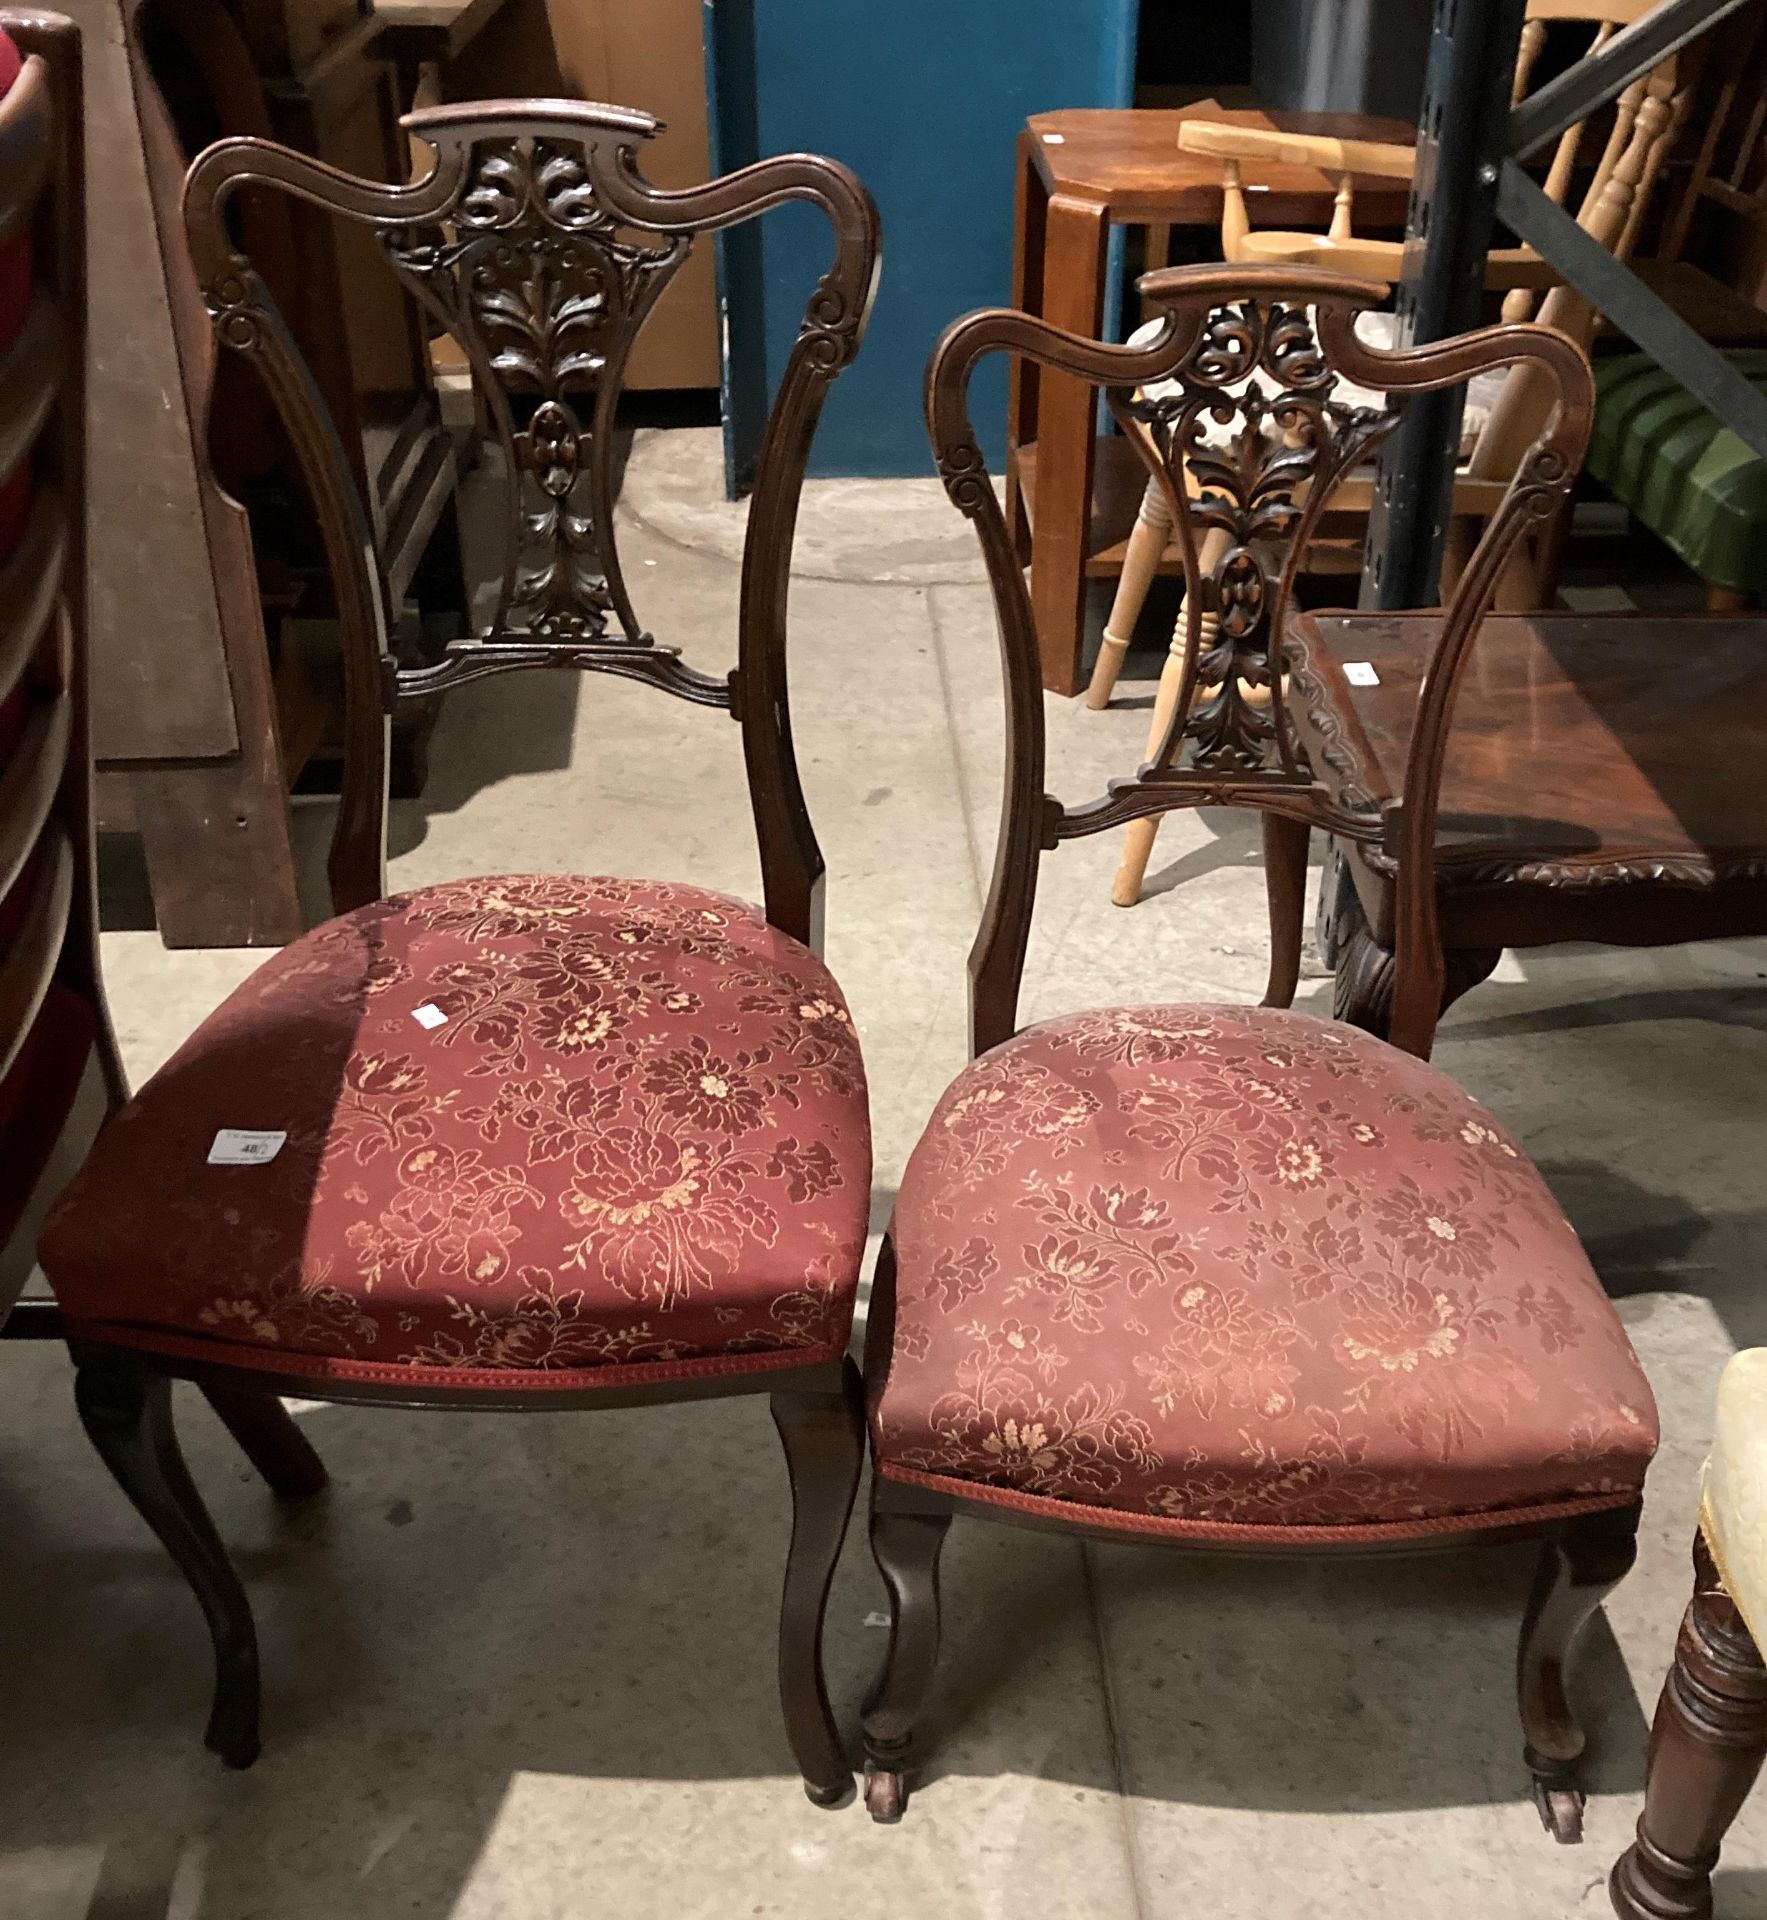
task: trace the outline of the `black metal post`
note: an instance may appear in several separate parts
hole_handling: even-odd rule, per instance
[[[1501,164],[1506,148],[1514,73],[1526,0],[1437,0],[1419,123],[1418,156],[1411,195],[1402,281],[1397,306],[1403,343],[1422,343],[1466,330],[1478,323]],[[1427,606],[1435,603],[1442,545],[1448,522],[1464,394],[1415,395],[1383,456],[1370,527],[1360,603],[1367,607]]]

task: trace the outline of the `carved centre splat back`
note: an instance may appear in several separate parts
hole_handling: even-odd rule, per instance
[[[765,160],[699,187],[664,192],[642,179],[636,155],[660,124],[644,113],[578,101],[486,101],[411,114],[403,124],[435,153],[431,169],[405,185],[362,180],[260,139],[226,139],[197,156],[184,185],[185,228],[219,344],[256,361],[278,406],[314,498],[337,596],[345,685],[345,775],[329,870],[338,911],[376,899],[383,883],[387,712],[398,703],[514,667],[574,667],[641,679],[696,703],[729,709],[741,723],[769,920],[801,940],[817,939],[822,863],[804,804],[792,749],[785,667],[785,615],[792,543],[810,441],[829,385],[858,350],[875,290],[881,236],[866,189],[838,163],[805,154]],[[496,609],[484,630],[453,641],[433,665],[401,669],[386,648],[392,609],[373,528],[314,382],[260,278],[229,232],[228,201],[242,188],[281,190],[374,231],[399,281],[463,350],[508,480]],[[834,230],[834,260],[811,294],[772,402],[756,472],[744,549],[736,672],[714,677],[695,670],[639,622],[621,569],[614,528],[613,424],[633,341],[698,234],[729,228],[792,200],[819,206]],[[243,524],[241,509],[211,486],[204,511]]]
[[[989,571],[1007,690],[1006,788],[993,878],[971,959],[973,1048],[978,1054],[1014,1033],[1041,855],[1062,842],[1183,807],[1234,805],[1400,849],[1401,967],[1420,979],[1441,960],[1434,932],[1434,838],[1447,733],[1457,680],[1505,565],[1525,531],[1548,520],[1566,497],[1587,439],[1593,388],[1586,358],[1568,338],[1539,326],[1503,326],[1404,351],[1379,351],[1357,337],[1356,318],[1385,297],[1382,285],[1314,269],[1243,262],[1150,273],[1138,288],[1163,314],[1157,333],[1130,347],[1084,339],[1022,313],[990,309],[955,320],[934,348],[925,381],[929,438],[950,499],[975,524]],[[1184,564],[1186,593],[1184,674],[1171,719],[1149,759],[1093,800],[1069,807],[1045,789],[1046,730],[1036,631],[1027,586],[969,418],[967,392],[974,366],[992,352],[1015,355],[1100,388],[1166,497]],[[1315,776],[1286,718],[1283,661],[1298,569],[1323,516],[1400,420],[1410,398],[1515,365],[1545,376],[1554,401],[1444,610],[1418,704],[1399,807],[1365,810]]]
[[[1173,374],[1139,389],[1111,389],[1108,403],[1167,493],[1186,565],[1187,669],[1170,730],[1152,765],[1171,768],[1187,750],[1191,767],[1226,772],[1297,771],[1293,752],[1280,726],[1280,688],[1272,688],[1270,659],[1291,599],[1296,559],[1306,550],[1308,532],[1342,477],[1364,461],[1398,423],[1397,410],[1355,403],[1362,390],[1345,386],[1319,342],[1313,312],[1308,306],[1250,299],[1212,309]]]
[[[466,184],[448,228],[387,231],[381,239],[396,272],[460,343],[472,364],[514,480],[502,582],[489,637],[532,636],[575,641],[600,638],[613,617],[627,642],[647,646],[621,573],[612,519],[613,412],[629,351],[653,304],[690,250],[688,235],[634,241],[596,198],[580,146],[536,138],[487,142],[472,147]]]

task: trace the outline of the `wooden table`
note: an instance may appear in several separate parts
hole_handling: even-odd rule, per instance
[[[1211,99],[1173,110],[1076,109],[1033,115],[1019,137],[1015,220],[1013,304],[1069,330],[1096,337],[1103,315],[1108,231],[1112,224],[1219,227],[1223,201],[1220,162],[1178,150],[1177,127],[1188,116],[1266,128],[1411,143],[1416,130],[1403,122],[1362,116],[1269,112],[1259,108],[1228,108]],[[1121,571],[1123,545],[1141,498],[1143,475],[1133,450],[1118,435],[1095,439],[1095,394],[1085,383],[1013,361],[1008,412],[1007,517],[1019,553],[1028,560],[1045,687],[1068,695],[1079,691],[1086,582]],[[1250,184],[1257,224],[1323,230],[1329,221],[1336,182],[1314,169],[1278,165]],[[1361,231],[1403,226],[1409,188],[1390,179],[1358,182],[1357,205]]]

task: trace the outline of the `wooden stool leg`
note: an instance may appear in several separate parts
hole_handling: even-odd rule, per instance
[[[1107,707],[1139,616],[1171,531],[1172,518],[1162,486],[1150,477],[1125,552],[1123,567],[1086,696],[1086,705],[1095,711]]]
[[[1752,1787],[1767,1753],[1767,1671],[1759,1650],[1717,1575],[1702,1535],[1696,1534],[1693,1551],[1695,1589],[1681,1625],[1673,1665],[1663,1688],[1652,1730],[1645,1803],[1634,1844],[1617,1860],[1609,1880],[1610,1900],[1620,1920],[1710,1920],[1713,1910],[1711,1879],[1724,1837]]]
[[[1180,608],[1160,678],[1146,752],[1150,760],[1158,753],[1177,705],[1183,681],[1187,655],[1188,605]],[[1124,907],[1137,905],[1158,830],[1158,816],[1131,822],[1126,830],[1122,857],[1112,890],[1112,903]],[[1221,529],[1211,528],[1204,540],[1198,557],[1199,576],[1207,581],[1225,556],[1228,536]],[[1212,608],[1204,611],[1199,619],[1198,654],[1200,658],[1213,646],[1219,630],[1219,614]]]

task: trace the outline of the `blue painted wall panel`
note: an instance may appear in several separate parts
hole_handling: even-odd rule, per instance
[[[863,178],[880,204],[885,270],[865,349],[835,387],[818,434],[812,471],[826,476],[924,473],[930,465],[918,397],[926,355],[940,328],[957,312],[1010,299],[1015,144],[1026,115],[1064,107],[1127,105],[1132,82],[1135,0],[897,0],[870,6],[851,0],[707,0],[715,165],[722,172],[764,153],[809,150],[841,159]],[[724,250],[727,444],[738,476],[758,442],[759,382],[770,394],[796,331],[804,301],[830,256],[826,224],[814,209],[792,207],[767,215],[757,240],[739,239]],[[979,378],[975,411],[989,458],[998,467],[1004,438],[1004,375],[995,367]]]

